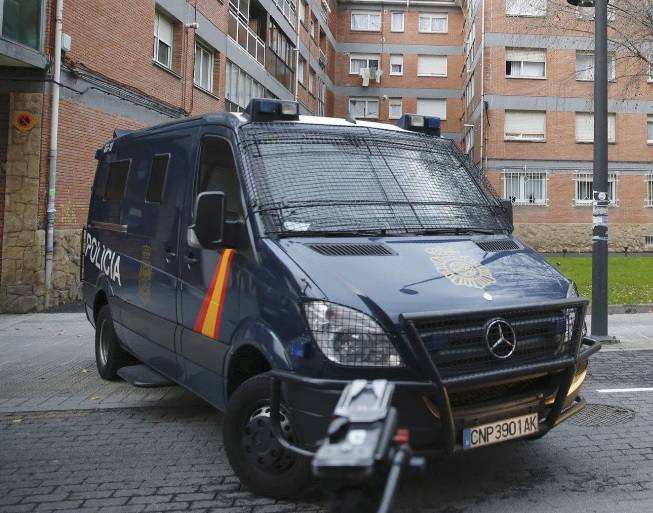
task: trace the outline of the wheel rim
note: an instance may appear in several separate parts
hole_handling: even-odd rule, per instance
[[[269,474],[280,474],[290,469],[295,462],[295,455],[283,448],[276,438],[272,430],[270,416],[270,404],[264,404],[258,406],[252,413],[243,430],[242,443],[246,458],[251,464]],[[294,442],[294,435],[287,412],[281,407],[280,412],[280,427],[285,439],[290,442]]]
[[[107,365],[109,349],[109,342],[105,328],[107,323],[106,321],[103,321],[100,326],[99,339],[99,358],[101,366],[104,367]]]

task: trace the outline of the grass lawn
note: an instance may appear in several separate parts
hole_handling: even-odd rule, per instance
[[[653,304],[653,257],[639,257],[609,256],[609,304]],[[559,264],[558,269],[575,282],[581,296],[591,297],[591,288],[592,268],[590,256],[559,256],[547,259],[555,265]]]

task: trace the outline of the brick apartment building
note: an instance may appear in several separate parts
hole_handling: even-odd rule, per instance
[[[254,95],[298,100],[304,113],[343,117],[350,113],[356,117],[392,122],[406,111],[441,116],[444,135],[461,143],[475,163],[482,164],[499,192],[515,200],[517,232],[541,250],[588,250],[590,241],[591,141],[591,34],[581,35],[550,21],[553,5],[563,1],[545,0],[139,0],[127,3],[115,0],[64,0],[59,112],[54,267],[49,304],[63,303],[77,298],[80,228],[85,223],[90,190],[95,170],[94,151],[112,137],[114,128],[135,128],[209,111],[242,110]],[[0,310],[11,311],[42,309],[45,304],[45,247],[49,183],[54,35],[56,0],[0,0]],[[615,61],[615,79],[611,84],[611,125],[612,249],[653,250],[653,172],[653,87],[644,76],[635,89],[630,79],[620,78],[621,61]],[[591,22],[568,13],[568,22],[591,29]]]

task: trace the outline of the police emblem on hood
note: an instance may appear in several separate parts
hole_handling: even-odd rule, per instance
[[[455,285],[483,289],[497,282],[489,268],[471,256],[461,254],[458,250],[447,247],[432,247],[424,249],[428,254],[437,271],[443,275]]]

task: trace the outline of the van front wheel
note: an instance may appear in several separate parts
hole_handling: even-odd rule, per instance
[[[100,377],[106,380],[113,381],[118,379],[117,370],[132,363],[136,360],[120,346],[118,337],[115,332],[109,306],[105,305],[100,310],[96,319],[95,342],[95,350],[96,364]]]
[[[311,474],[309,460],[285,450],[276,440],[270,426],[270,386],[265,374],[251,378],[239,386],[230,399],[223,421],[223,435],[225,450],[229,461],[236,474],[243,484],[256,494],[276,498],[292,498],[300,494],[309,482]],[[292,442],[294,435],[288,412],[282,405],[281,412],[281,428],[287,439]]]

